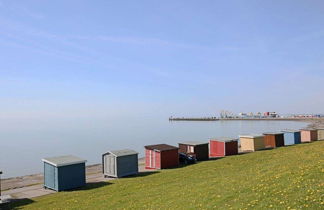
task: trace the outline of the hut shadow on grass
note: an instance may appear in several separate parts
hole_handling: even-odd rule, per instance
[[[195,163],[186,163],[188,164],[184,163],[180,163],[177,167],[167,168],[169,170],[182,168],[189,167],[199,164],[203,162],[207,161],[209,160],[204,160],[206,161],[198,161]]]
[[[76,189],[70,191],[77,191],[90,190],[99,188],[107,186],[112,184],[114,183],[106,182],[90,182],[86,184],[86,186]]]
[[[276,148],[274,147],[266,147],[268,148],[264,148],[257,151],[259,151],[272,150]],[[279,148],[279,147],[278,146],[278,148]]]
[[[26,199],[11,199],[8,203],[0,204],[0,209],[2,210],[21,209],[21,207],[22,207],[29,204],[33,203],[34,201],[30,199],[24,198]]]
[[[211,161],[223,159],[226,157],[211,157],[206,161]]]
[[[123,177],[122,178],[122,179],[129,178],[144,177],[155,174],[160,173],[160,171],[144,171],[140,172],[137,174],[127,176]]]
[[[252,151],[254,150],[250,150],[242,151],[235,155],[241,155],[250,154],[260,151],[272,150],[276,148],[270,147],[266,148],[263,148],[258,150]]]

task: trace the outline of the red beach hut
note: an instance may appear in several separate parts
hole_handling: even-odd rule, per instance
[[[221,157],[238,154],[238,139],[229,138],[225,138],[223,137],[221,138],[215,138],[210,140],[210,152],[209,156],[212,157]]]
[[[145,146],[145,168],[148,169],[163,169],[177,167],[179,164],[179,160],[178,147],[170,146],[172,145],[162,144],[157,144],[155,145],[151,145]]]

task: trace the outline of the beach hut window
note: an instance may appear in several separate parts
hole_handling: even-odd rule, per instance
[[[194,146],[192,146],[188,145],[188,150],[187,148],[188,153],[194,153]]]

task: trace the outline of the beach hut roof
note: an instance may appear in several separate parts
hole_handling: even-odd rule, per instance
[[[85,160],[80,158],[72,155],[66,155],[68,156],[64,156],[54,157],[46,158],[42,159],[42,161],[55,166],[57,167],[69,165],[75,164],[84,163],[87,161]]]
[[[164,151],[178,149],[178,147],[173,146],[166,144],[158,144],[154,145],[149,145],[145,146],[146,149],[160,151]]]
[[[182,142],[178,144],[184,144],[194,146],[208,144],[208,142],[193,141],[185,141],[187,142]]]
[[[299,130],[306,131],[315,131],[317,129],[311,128],[303,128]]]
[[[243,138],[253,138],[264,137],[264,135],[260,134],[253,134],[249,135],[241,135],[238,137]]]
[[[267,132],[262,134],[266,135],[279,135],[284,133],[282,132]]]
[[[292,133],[299,132],[299,130],[291,129],[285,129],[281,131],[287,133]]]
[[[119,150],[109,151],[103,155],[107,154],[111,154],[117,157],[132,155],[137,154],[139,153],[133,150],[127,149],[122,149],[124,150]]]

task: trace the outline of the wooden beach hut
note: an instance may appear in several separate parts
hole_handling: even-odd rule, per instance
[[[196,159],[199,161],[208,160],[209,158],[209,151],[208,142],[190,141],[185,142],[179,143],[179,152],[185,153],[187,154],[191,154],[195,155]]]
[[[318,136],[318,140],[324,140],[324,128],[320,128],[317,130]]]
[[[119,150],[109,151],[103,154],[102,157],[102,165],[103,173],[105,177],[122,177],[137,174],[138,172],[138,153],[133,150],[125,149],[123,150]]]
[[[85,165],[86,160],[70,155],[66,156],[63,156],[47,158],[42,159],[44,166],[44,187],[57,191],[61,191],[68,190],[85,186],[86,182],[86,178]]]
[[[265,148],[264,141],[264,136],[262,135],[240,135],[241,150],[244,152],[248,152],[260,150]]]
[[[301,141],[302,143],[307,142],[316,141],[318,137],[317,130],[315,129],[301,129]]]
[[[287,145],[292,145],[301,143],[301,135],[300,131],[296,130],[288,129],[282,131],[284,134],[284,144]]]
[[[209,157],[221,157],[238,154],[238,139],[232,138],[220,137],[222,138],[214,138],[210,139],[210,143],[209,144],[210,150]]]
[[[265,148],[274,148],[284,146],[284,134],[280,132],[269,132],[267,133],[263,133],[264,137],[264,144]]]
[[[155,145],[151,145],[145,146],[145,168],[148,169],[163,169],[177,167],[179,164],[179,155],[178,151],[179,149],[180,148],[165,144],[157,144]]]

